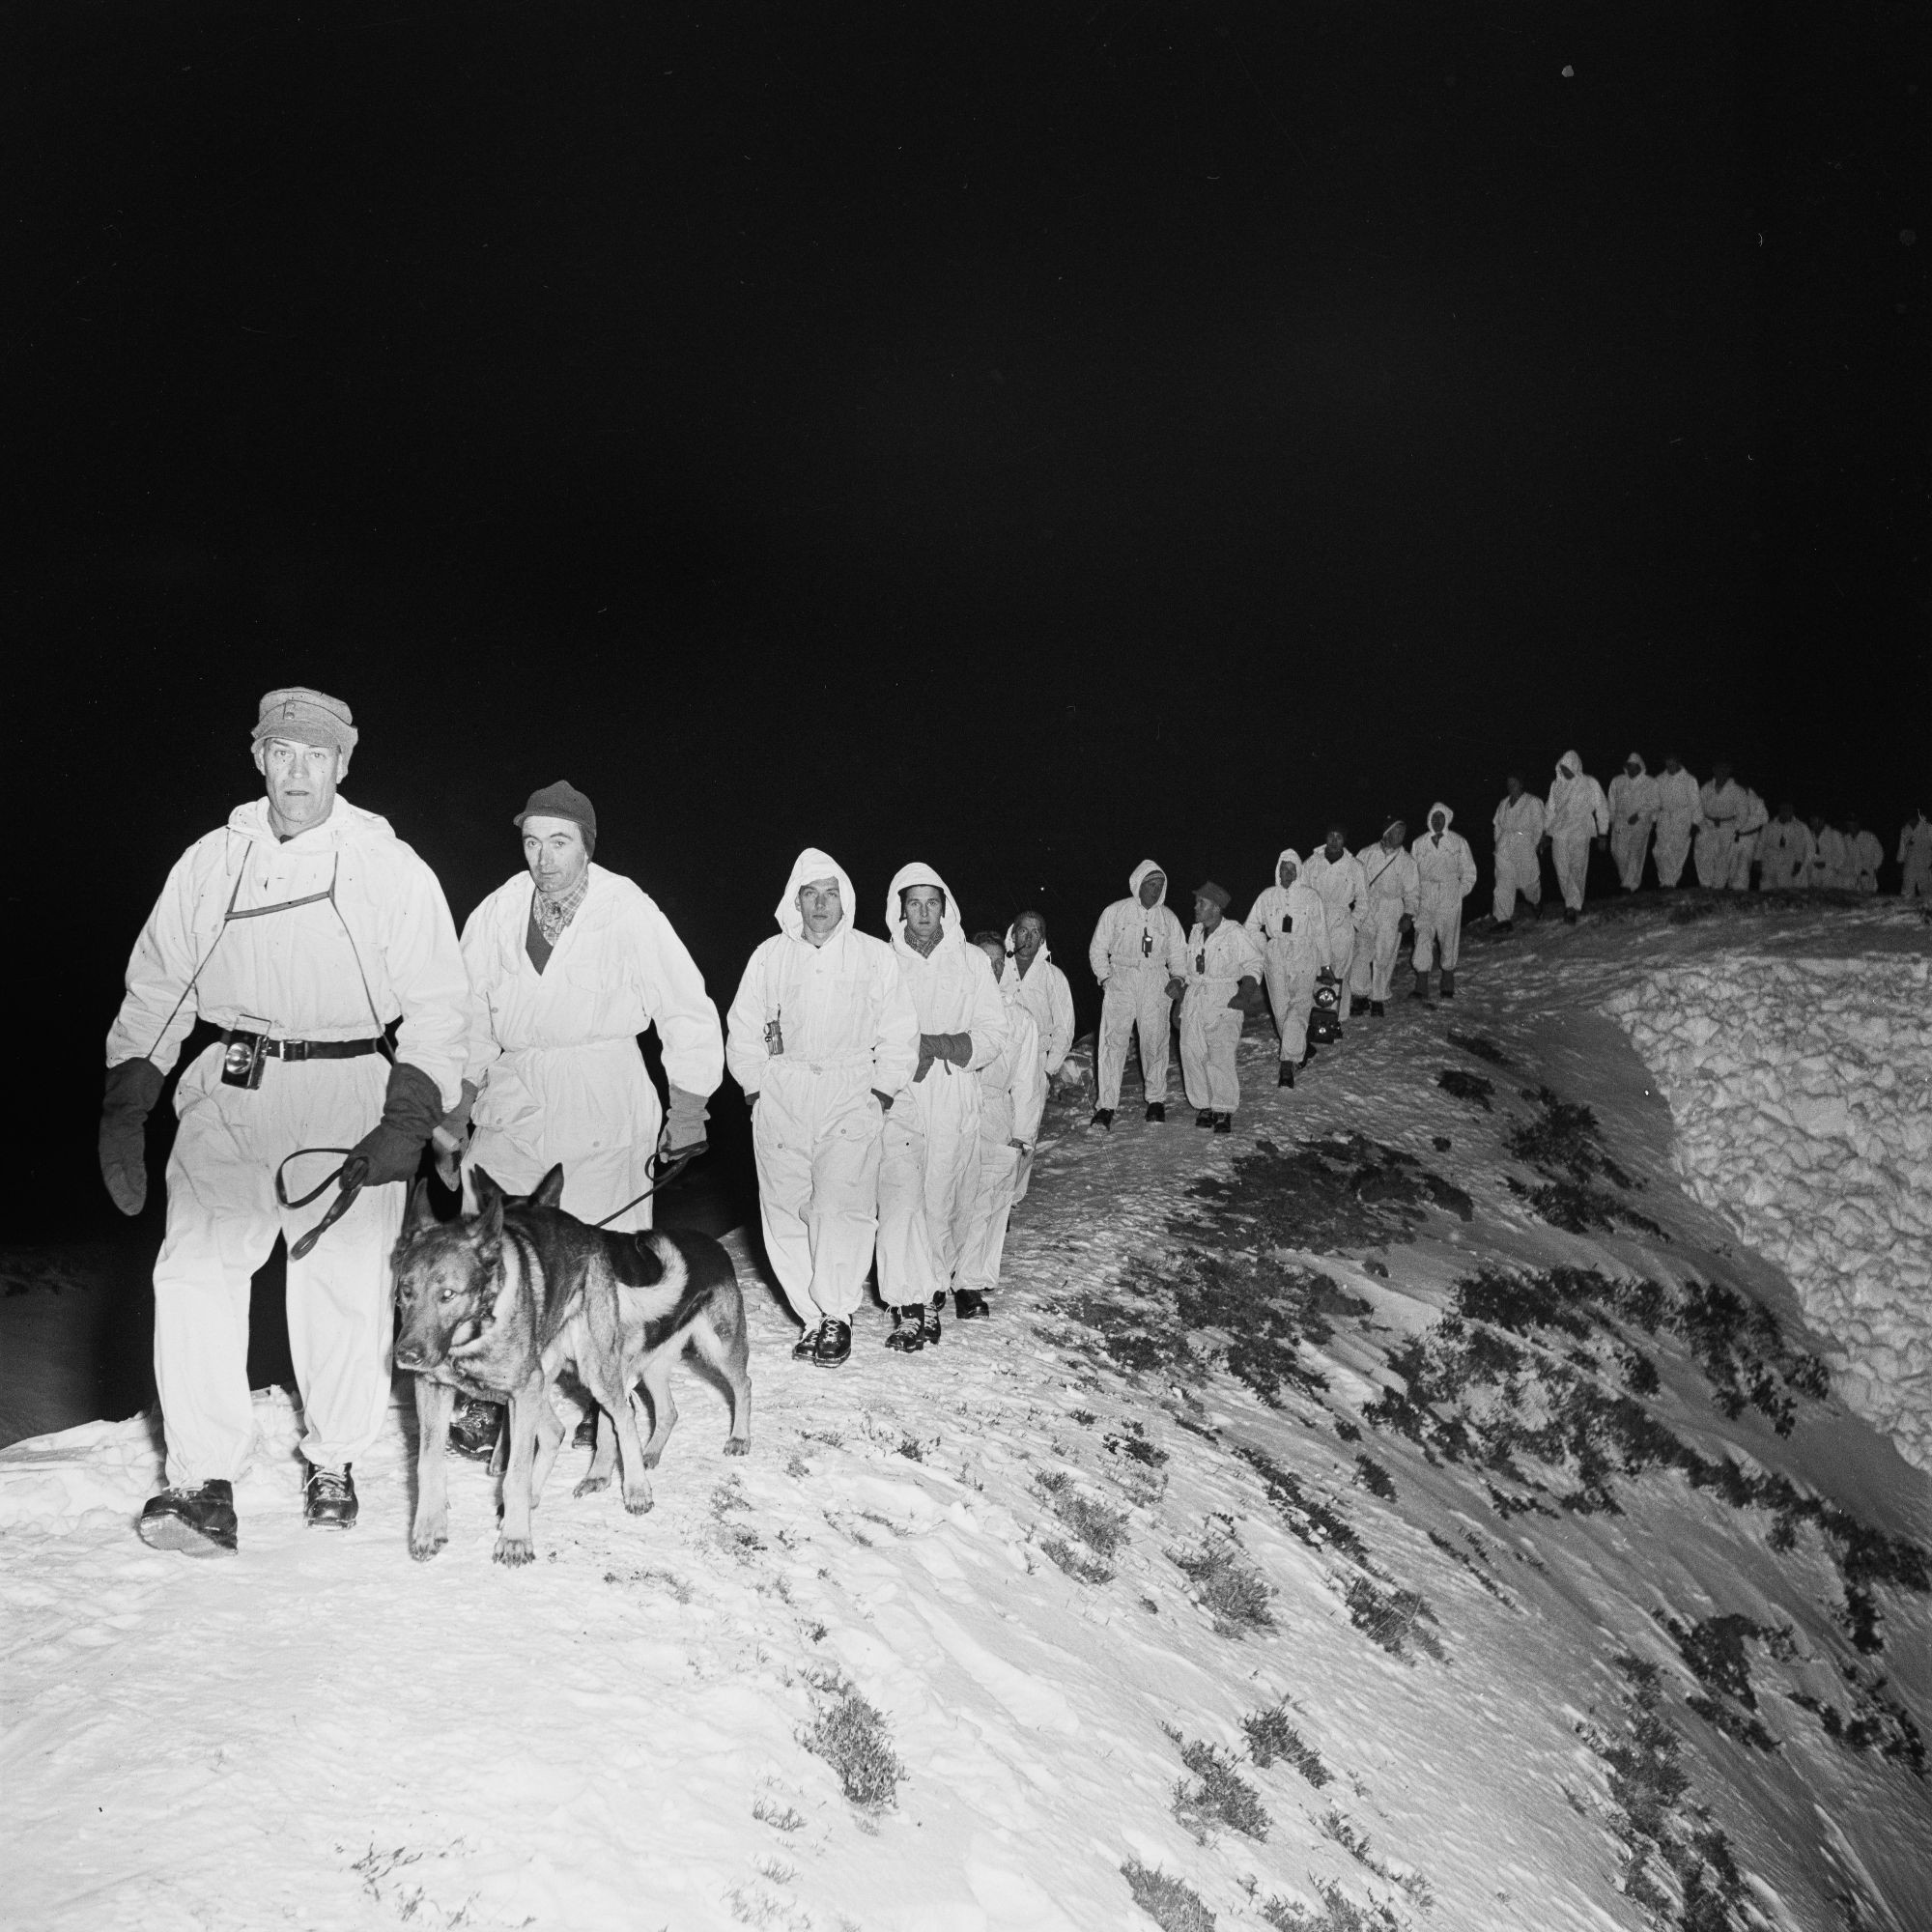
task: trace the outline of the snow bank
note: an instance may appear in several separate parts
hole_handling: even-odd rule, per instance
[[[1889,1432],[1911,1461],[1932,1469],[1932,989],[1923,958],[1776,959],[1725,952],[1653,974],[1605,1002],[1665,1091],[1677,1131],[1676,1156],[1690,1192],[1787,1270],[1812,1321],[1828,1340],[1836,1386],[1854,1410]]]

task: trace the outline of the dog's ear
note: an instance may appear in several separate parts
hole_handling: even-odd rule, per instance
[[[564,1182],[563,1164],[557,1163],[546,1174],[528,1199],[532,1206],[559,1210]]]
[[[412,1192],[404,1225],[405,1237],[412,1236],[435,1225],[437,1218],[430,1204],[427,1180],[417,1180]]]
[[[470,1171],[478,1208],[473,1218],[476,1224],[475,1230],[487,1241],[497,1240],[501,1235],[504,1199],[502,1190],[486,1170],[479,1166]]]
[[[472,1218],[481,1210],[474,1180],[474,1169],[466,1162],[461,1168],[459,1179],[460,1210],[465,1219]]]

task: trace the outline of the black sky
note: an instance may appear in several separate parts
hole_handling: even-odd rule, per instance
[[[606,857],[661,898],[725,1001],[800,844],[825,844],[853,871],[874,930],[889,871],[917,855],[951,878],[974,925],[1041,903],[1067,956],[1141,856],[1252,895],[1280,844],[1446,797],[1480,848],[1507,767],[1540,784],[1571,745],[1605,779],[1628,749],[1732,757],[1760,790],[1894,829],[1927,781],[1926,25],[1909,7],[1224,4],[639,8],[29,4],[6,23],[7,266],[12,769],[21,806],[54,810],[85,883],[57,885],[64,973],[43,1016],[69,1059],[24,1169],[41,1200],[90,1169],[98,1052],[131,936],[174,855],[254,788],[245,733],[262,688],[311,681],[350,700],[365,732],[348,795],[385,812],[439,870],[458,919],[518,861],[508,818],[529,787],[566,774],[599,801]],[[27,870],[9,885],[13,927],[44,933],[47,878]]]

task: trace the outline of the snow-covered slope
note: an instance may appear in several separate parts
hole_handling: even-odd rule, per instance
[[[886,1353],[876,1313],[838,1375],[791,1365],[788,1323],[755,1289],[753,1456],[725,1462],[724,1406],[691,1379],[649,1517],[569,1495],[568,1460],[539,1516],[536,1567],[494,1567],[490,1482],[470,1463],[452,1470],[452,1545],[429,1566],[408,1560],[408,1411],[359,1476],[364,1519],[347,1539],[302,1533],[287,1398],[260,1398],[267,1450],[242,1492],[242,1556],[205,1565],[146,1552],[128,1528],[158,1467],[146,1423],[94,1424],[0,1454],[0,1604],[5,1609],[0,1922],[38,1927],[769,1927],[967,1932],[1164,1926],[1916,1928],[1932,1889],[1922,1729],[1932,1719],[1925,1562],[1932,1483],[1827,1389],[1791,1284],[1677,1182],[1669,1109],[1604,1002],[1641,980],[1647,1015],[1736,927],[1641,913],[1470,948],[1454,1008],[1401,1003],[1279,1095],[1260,1028],[1242,1045],[1247,1105],[1231,1141],[1132,1118],[1091,1137],[1079,1103],[1057,1103],[993,1320],[908,1361]],[[1820,956],[1921,944],[1874,911],[1758,921],[1749,949]]]

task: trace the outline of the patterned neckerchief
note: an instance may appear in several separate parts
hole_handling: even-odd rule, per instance
[[[576,887],[558,898],[553,899],[537,892],[534,896],[533,913],[538,928],[547,944],[554,947],[586,896],[590,879],[587,867]]]

